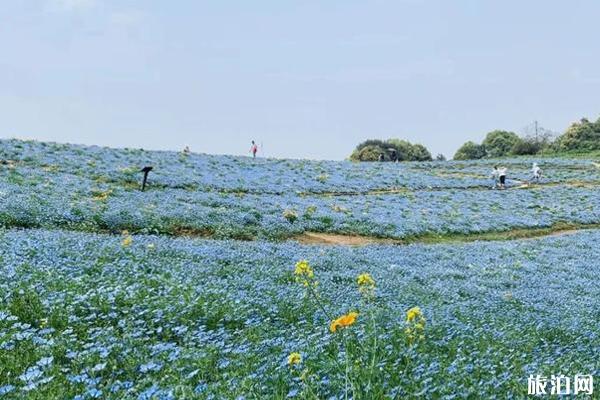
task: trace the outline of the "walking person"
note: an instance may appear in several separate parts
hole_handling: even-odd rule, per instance
[[[499,185],[499,171],[497,166],[494,166],[491,175],[492,180],[493,178],[493,184],[492,189],[497,189]]]
[[[257,150],[258,152],[258,147],[255,142],[256,141],[252,140],[251,145],[250,151],[252,154],[254,159],[255,157],[256,159]]]
[[[536,183],[540,181],[542,175],[542,171],[541,169],[535,161],[532,166],[532,176],[531,181],[533,182],[535,181]]]
[[[498,169],[499,180],[500,184],[500,189],[504,189],[506,188],[505,185],[507,172],[507,168],[506,167],[502,167]]]

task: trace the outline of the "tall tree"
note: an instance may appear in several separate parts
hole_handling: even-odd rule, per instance
[[[557,140],[557,150],[562,151],[585,151],[600,150],[600,118],[595,122],[591,122],[584,118],[577,122],[573,123]]]
[[[509,155],[514,145],[519,141],[519,137],[516,133],[508,131],[496,130],[487,134],[482,144],[485,150],[487,157],[503,157]]]
[[[393,151],[399,161],[428,161],[432,160],[431,154],[425,146],[418,144],[412,144],[406,140],[396,139],[389,139],[385,141],[377,139],[369,139],[359,144],[355,149],[349,159],[355,161],[377,161],[382,153],[384,156],[384,160],[388,161],[392,159]]]
[[[483,146],[472,141],[469,141],[465,143],[458,149],[453,158],[455,160],[463,160],[480,159],[486,156],[485,148]]]

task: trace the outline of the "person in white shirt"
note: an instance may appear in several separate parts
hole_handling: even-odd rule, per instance
[[[507,169],[506,167],[502,167],[498,169],[498,172],[500,184],[500,189],[505,189],[505,183],[506,179]]]
[[[494,167],[491,173],[491,177],[493,180],[493,185],[492,189],[496,189],[498,187],[499,177],[499,171],[497,166],[494,166]]]
[[[532,181],[539,182],[539,181],[541,178],[542,172],[540,168],[537,163],[534,162],[532,166]]]

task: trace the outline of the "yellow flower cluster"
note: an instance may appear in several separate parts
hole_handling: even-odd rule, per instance
[[[359,292],[363,295],[367,297],[371,297],[374,295],[375,287],[375,281],[369,273],[363,273],[357,276],[357,281],[359,288]]]
[[[132,236],[130,235],[129,234],[127,230],[126,230],[122,232],[123,238],[121,243],[123,247],[128,247],[132,244],[133,240]]]
[[[421,307],[413,307],[407,311],[407,323],[410,323],[416,320],[417,318],[422,317],[422,312],[420,308]]]
[[[294,273],[297,282],[307,286],[312,285],[316,287],[317,283],[314,279],[314,272],[307,260],[301,260],[296,263]]]
[[[299,364],[302,362],[302,357],[300,353],[294,352],[290,354],[287,359],[288,365],[291,366]]]
[[[407,311],[406,321],[407,325],[405,332],[407,334],[409,342],[412,343],[418,340],[424,339],[424,334],[426,322],[421,310],[419,307],[413,307]]]
[[[366,273],[365,273],[358,275],[357,282],[359,286],[374,286],[375,282],[370,274]]]
[[[310,266],[307,260],[301,260],[296,263],[295,268],[295,272],[294,272],[296,276],[303,276],[309,278],[313,278],[314,276],[314,272]]]
[[[350,313],[343,315],[340,317],[331,322],[330,326],[330,330],[333,334],[334,333],[336,332],[338,328],[344,328],[350,326],[354,324],[359,314],[356,312],[350,312]]]
[[[97,192],[92,197],[94,201],[104,201],[108,199],[108,198],[112,193],[112,189],[108,189],[110,190]]]
[[[293,223],[298,219],[298,214],[293,210],[286,210],[283,212],[283,216],[288,222]]]

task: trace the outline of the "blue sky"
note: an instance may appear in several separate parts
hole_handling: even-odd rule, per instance
[[[369,1],[260,1],[6,0],[0,9],[0,136],[151,149],[181,149],[186,144],[197,152],[247,154],[250,139],[264,144],[264,155],[277,157],[343,159],[357,143],[367,138],[399,137],[426,145],[434,153],[452,154],[465,140],[481,140],[486,131],[499,128],[518,131],[536,119],[546,128],[562,132],[569,123],[584,116],[595,120],[600,114],[600,55],[597,31],[600,1],[431,1],[421,0]]]

